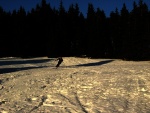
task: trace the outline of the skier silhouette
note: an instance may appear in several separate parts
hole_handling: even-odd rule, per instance
[[[62,57],[59,57],[55,60],[58,60],[58,62],[56,66],[57,69],[63,61]]]

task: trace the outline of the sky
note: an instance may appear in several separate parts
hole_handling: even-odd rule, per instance
[[[67,11],[69,7],[73,2],[73,4],[78,3],[80,10],[84,15],[85,17],[87,13],[88,3],[92,3],[95,9],[95,10],[99,7],[102,11],[103,9],[107,17],[109,17],[111,11],[115,11],[116,7],[120,11],[123,5],[123,3],[125,3],[127,7],[127,8],[130,12],[133,8],[133,1],[135,1],[138,5],[139,0],[62,0],[63,1],[63,5]],[[0,0],[0,6],[6,11],[11,11],[11,12],[15,9],[17,10],[21,7],[19,6],[23,6],[27,12],[30,11],[31,11],[31,9],[36,7],[36,5],[41,3],[42,0]],[[49,2],[52,9],[54,6],[57,10],[58,9],[60,1],[60,0],[46,0],[48,4]],[[149,6],[150,6],[150,0],[142,0]]]

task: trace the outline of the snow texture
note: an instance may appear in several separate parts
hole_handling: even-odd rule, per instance
[[[143,61],[139,62],[129,61],[124,61],[117,59],[90,59],[86,58],[64,57],[64,60],[60,67],[56,69],[55,66],[57,63],[54,58],[41,57],[39,58],[24,59],[16,58],[1,58],[0,61],[0,112],[3,113],[149,113],[150,111],[150,61]]]

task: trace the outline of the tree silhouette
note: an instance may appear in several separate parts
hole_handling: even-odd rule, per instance
[[[126,4],[124,3],[122,8],[121,11],[120,25],[120,29],[121,35],[120,33],[122,48],[121,53],[121,57],[125,57],[126,56],[128,51],[129,51],[130,48],[129,47],[130,42],[129,41],[131,37],[130,36],[130,30],[129,23],[130,25],[129,20],[129,12],[126,7]]]
[[[121,45],[122,46],[120,34],[120,17],[117,7],[114,13],[113,10],[110,15],[110,24],[111,38],[113,49],[114,58],[115,57],[120,57],[121,47],[122,49]]]

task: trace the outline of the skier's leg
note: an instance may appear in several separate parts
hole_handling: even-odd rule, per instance
[[[59,63],[55,66],[58,67],[60,67],[58,66],[62,63],[61,62],[57,62]]]

